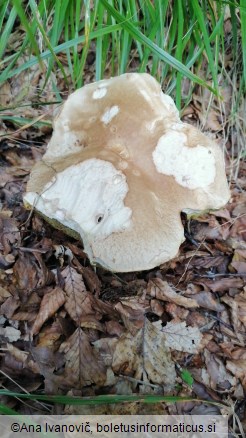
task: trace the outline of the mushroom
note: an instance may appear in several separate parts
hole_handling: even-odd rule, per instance
[[[71,94],[62,107],[54,122],[54,131],[42,160],[35,165],[28,183],[24,201],[27,206],[33,207],[54,224],[59,224],[68,232],[80,237],[83,241],[84,248],[92,263],[98,263],[106,269],[117,272],[125,272],[151,269],[175,257],[184,238],[184,232],[180,216],[181,211],[186,212],[220,208],[227,203],[230,195],[226,179],[222,152],[219,146],[193,126],[182,122],[172,98],[163,94],[157,81],[148,74],[127,73],[117,77],[89,84]]]

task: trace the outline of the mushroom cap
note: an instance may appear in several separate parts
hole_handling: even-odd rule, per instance
[[[163,93],[157,81],[148,74],[129,73],[87,85],[71,94],[54,121],[54,131],[42,160],[35,165],[30,177],[24,199],[26,205],[33,206],[48,219],[60,223],[68,230],[74,230],[82,238],[85,249],[92,263],[98,263],[107,269],[117,272],[126,272],[150,269],[173,258],[184,239],[184,232],[180,217],[180,211],[197,211],[220,208],[229,201],[230,194],[225,175],[223,156],[219,146],[193,126],[180,121],[177,109],[172,99]]]

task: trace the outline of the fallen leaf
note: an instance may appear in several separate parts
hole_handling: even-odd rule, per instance
[[[64,291],[63,293],[62,289],[57,286],[56,288],[45,294],[42,300],[39,312],[33,326],[31,331],[33,335],[37,334],[44,323],[47,320],[52,316],[53,316],[58,309],[64,304],[65,300]]]
[[[13,320],[31,322],[36,318],[40,307],[41,299],[37,293],[33,292],[28,298],[26,302],[22,303],[21,304],[17,311],[16,311],[12,317]]]
[[[124,323],[124,326],[133,334],[137,332],[143,326],[144,322],[145,314],[150,308],[149,303],[144,301],[141,298],[135,297],[127,299],[127,298],[123,299],[118,303],[114,307],[119,313]]]
[[[241,359],[246,360],[246,348],[235,346],[230,342],[223,342],[225,343],[220,343],[220,346],[226,356],[231,359],[237,360]]]
[[[12,248],[14,245],[18,245],[20,242],[20,233],[17,226],[17,222],[12,218],[10,218],[3,215],[5,214],[0,214],[0,231],[1,229],[0,238],[0,249],[2,249],[5,255],[11,252]]]
[[[246,328],[246,290],[238,294],[234,297],[233,298],[227,295],[223,297],[222,298],[223,303],[224,302],[233,309],[234,315],[234,321],[236,324],[238,320],[242,322]],[[237,324],[237,328],[239,329],[238,324]]]
[[[13,368],[18,368],[18,363],[21,370],[26,368],[30,370],[35,373],[40,374],[40,369],[38,365],[32,358],[32,357],[29,352],[21,350],[13,345],[8,343],[7,346],[8,351],[13,359],[16,361],[16,365],[12,360],[12,364],[11,364]]]
[[[224,310],[224,306],[217,301],[219,300],[216,300],[211,292],[205,291],[201,291],[194,295],[192,295],[194,301],[196,301],[199,307],[207,309],[214,311],[220,312]]]
[[[57,349],[57,342],[60,338],[63,333],[62,327],[59,321],[60,320],[55,320],[51,326],[44,327],[39,333],[37,347],[45,347],[53,349],[51,350]]]
[[[86,386],[94,383],[100,386],[106,381],[106,370],[95,349],[90,344],[87,335],[78,327],[73,334],[66,341],[61,344],[59,351],[64,353],[66,362],[65,367],[66,374],[69,375],[75,386],[81,387],[81,385]]]
[[[73,267],[67,266],[62,272],[62,276],[65,281],[64,289],[66,294],[65,307],[66,310],[72,319],[79,325],[82,315],[91,314],[93,313],[90,304],[90,300],[88,296],[84,282],[81,274],[78,273]]]
[[[231,262],[231,266],[240,274],[244,274],[245,276],[246,272],[246,262],[242,261],[233,261],[235,262]]]
[[[245,373],[246,367],[246,359],[242,359],[238,360],[228,360],[226,363],[226,368],[234,375],[241,380],[241,382],[244,388],[245,391],[246,389],[246,371]]]
[[[145,317],[145,323],[143,328],[134,336],[129,333],[121,336],[116,346],[113,358],[112,368],[114,372],[122,374],[134,376],[137,379],[142,379],[143,373],[146,373],[149,381],[164,385],[170,389],[175,384],[176,374],[174,363],[172,361],[169,348],[165,344],[165,336],[160,329],[157,328]]]
[[[165,337],[165,345],[171,349],[177,351],[181,351],[194,354],[199,351],[202,338],[202,335],[200,331],[197,327],[186,326],[186,322],[180,322],[176,323],[175,321],[169,321],[165,326],[161,328],[162,333],[164,333]],[[160,325],[159,321],[157,324]]]
[[[16,280],[20,289],[23,290],[25,295],[29,295],[32,290],[36,288],[40,288],[50,283],[54,277],[52,273],[48,270],[40,254],[36,252],[32,253],[28,252],[19,251],[19,257],[15,264],[13,269]]]
[[[8,297],[1,306],[0,310],[1,314],[5,315],[8,319],[9,318],[13,317],[15,311],[20,305],[20,300],[12,296]]]
[[[204,279],[199,281],[196,281],[197,284],[200,284],[206,287],[214,292],[222,292],[227,291],[231,288],[236,288],[240,289],[243,287],[244,283],[242,279],[240,278],[230,278],[226,277],[217,280],[213,280],[207,279],[209,280]]]
[[[199,306],[195,300],[190,298],[187,298],[183,296],[178,294],[168,283],[158,278],[149,281],[148,284],[147,289],[147,293],[152,297],[154,297],[162,301],[168,301],[173,302],[178,305],[188,308],[195,308],[199,307]]]
[[[6,288],[0,286],[0,303],[4,302],[7,298],[11,296],[10,292],[8,292]]]
[[[87,267],[83,267],[76,258],[75,256],[73,262],[76,267],[77,267],[78,271],[82,274],[84,280],[90,291],[91,292],[96,294],[96,296],[99,296],[101,288],[101,283],[98,277],[95,272],[91,269]]]
[[[20,339],[21,334],[20,330],[18,330],[13,327],[8,326],[4,328],[2,327],[0,327],[0,336],[1,336],[7,339],[11,342],[14,342]]]
[[[219,390],[229,390],[231,387],[236,385],[236,379],[227,371],[225,366],[220,358],[214,354],[212,354],[206,349],[204,349],[204,354],[207,371],[210,377],[210,385],[212,389]]]

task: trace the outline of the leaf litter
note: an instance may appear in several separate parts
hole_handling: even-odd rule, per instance
[[[0,214],[0,304],[1,380],[2,386],[19,392],[18,380],[22,382],[23,389],[43,392],[89,396],[101,394],[147,394],[193,396],[224,403],[242,401],[246,383],[246,288],[245,284],[246,266],[246,220],[245,167],[242,162],[238,174],[238,182],[231,185],[232,198],[229,204],[222,210],[190,219],[183,215],[182,219],[186,228],[186,240],[181,247],[177,257],[152,271],[115,275],[100,268],[94,269],[88,262],[81,243],[52,228],[34,213],[30,214],[23,208],[22,197],[31,167],[43,154],[51,132],[50,128],[39,127],[17,130],[14,124],[3,125],[0,178],[1,201]],[[202,108],[204,102],[198,92],[184,114],[185,119],[191,110],[209,130],[219,132],[221,126],[218,114],[218,101],[214,101],[207,118],[203,119]],[[192,403],[184,405],[168,406],[161,405],[161,412],[194,412],[196,404]],[[24,414],[26,408],[17,400],[5,399],[5,403]],[[11,85],[10,96],[13,101],[15,92],[19,100],[21,89],[17,81]],[[228,115],[229,87],[222,89],[225,99],[224,117]],[[184,368],[190,377],[191,386],[186,386],[179,375]],[[143,412],[130,403],[121,413]],[[34,70],[31,83],[40,83],[41,77]],[[31,103],[36,96],[30,89],[25,91]],[[45,110],[41,106],[34,115],[39,117]],[[79,412],[67,406],[63,412]],[[56,97],[48,86],[50,100]],[[110,407],[110,413],[117,413],[119,408]],[[26,109],[24,116],[31,116]],[[204,413],[207,407],[201,403]]]

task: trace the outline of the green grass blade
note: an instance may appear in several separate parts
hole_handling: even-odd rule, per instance
[[[203,40],[206,51],[206,52],[208,59],[209,67],[211,71],[212,77],[216,91],[218,89],[218,85],[217,74],[216,70],[214,66],[215,61],[212,52],[209,40],[209,37],[206,24],[207,22],[206,14],[202,10],[197,0],[191,0],[192,7],[196,17],[199,24],[200,30],[203,36]]]
[[[155,44],[132,24],[131,22],[127,21],[125,17],[123,16],[105,0],[101,0],[101,2],[109,12],[109,13],[113,15],[117,21],[121,24],[122,28],[125,28],[130,33],[132,37],[141,42],[145,45],[150,48],[153,53],[158,55],[160,60],[165,62],[172,67],[191,80],[210,89],[213,93],[217,94],[216,90],[208,85],[206,82],[193,73],[184,65]]]
[[[24,10],[22,6],[22,2],[19,0],[13,0],[13,4],[18,15],[25,29],[31,46],[33,50],[36,54],[38,60],[40,64],[41,69],[43,69],[43,65],[42,61],[40,57],[39,48],[34,35]]]
[[[244,88],[246,91],[246,0],[240,0],[240,4],[241,22],[241,32],[242,46],[243,64],[243,74]]]
[[[184,20],[184,16],[183,11],[182,0],[177,0],[178,20],[178,29],[177,40],[176,57],[181,63],[182,61],[183,45],[183,40]],[[178,71],[177,75],[176,88],[176,104],[179,111],[180,111],[181,107],[181,94],[182,96],[181,85],[182,77],[180,73]],[[176,6],[174,3],[174,7]]]
[[[0,77],[0,84],[6,80],[30,68],[38,63],[38,57],[34,56],[28,61],[24,63],[19,67],[10,71],[3,71]],[[85,37],[84,35],[65,42],[53,48],[53,52],[57,54],[66,50],[71,47],[75,44],[84,43],[85,41]],[[120,24],[115,24],[117,25],[108,26],[102,29],[99,29],[90,33],[89,40],[97,39],[97,38],[103,35],[109,34],[118,30],[120,30],[121,26]],[[50,50],[45,50],[40,56],[40,60],[48,59],[51,55]]]
[[[14,8],[11,9],[11,10],[4,29],[1,33],[0,44],[0,59],[2,59],[4,53],[8,42],[9,37],[13,29],[14,24],[16,19],[17,14]],[[4,13],[2,19],[4,19],[4,15],[5,15]],[[1,29],[2,25],[2,23],[0,27]]]

